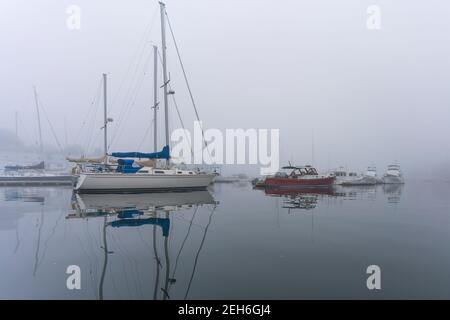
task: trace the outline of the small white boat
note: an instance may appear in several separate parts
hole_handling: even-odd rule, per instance
[[[383,177],[382,180],[384,184],[403,184],[404,182],[403,174],[402,173],[399,165],[389,165],[386,172]]]
[[[377,176],[376,168],[374,167],[368,167],[367,171],[363,174],[361,175],[356,175],[355,178],[347,180],[342,182],[341,185],[346,186],[366,186],[375,185],[381,183],[381,181]]]
[[[361,176],[354,172],[348,172],[343,168],[342,167],[337,170],[332,171],[332,174],[336,177],[335,182],[336,185],[343,185],[347,183],[351,183],[357,181],[361,178]]]
[[[215,176],[214,181],[216,183],[233,183],[248,182],[249,180],[248,176],[244,175],[246,174],[241,174],[229,176],[223,176],[219,174]]]
[[[369,166],[364,176],[366,181],[371,184],[381,184],[382,182],[382,181],[378,176],[376,167],[372,166]]]

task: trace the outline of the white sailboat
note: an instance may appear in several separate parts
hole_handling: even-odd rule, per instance
[[[162,47],[164,105],[165,115],[165,136],[166,144],[161,152],[147,153],[132,152],[118,153],[112,153],[111,156],[119,158],[117,167],[114,172],[81,173],[75,186],[75,191],[81,193],[116,192],[137,192],[158,191],[204,189],[213,181],[215,175],[192,170],[182,170],[170,164],[170,157],[168,117],[168,95],[173,93],[168,90],[169,85],[167,67],[166,49],[165,26],[165,4],[160,1],[161,21]],[[165,168],[156,168],[156,165],[150,166],[136,166],[136,162],[131,158],[148,159],[165,159]],[[107,154],[106,131],[107,121],[105,121],[105,157]],[[157,63],[157,55],[155,50],[155,70]],[[154,81],[155,91],[156,95],[157,81]],[[106,109],[106,88],[104,100]],[[156,69],[153,76],[157,77]]]
[[[49,170],[48,165],[46,165],[44,159],[45,159],[40,116],[40,106],[36,87],[34,87],[34,95],[38,127],[39,137],[39,152],[40,162],[36,164],[6,165],[2,171],[3,171],[0,175],[0,186],[29,186],[34,185],[38,186],[49,185],[73,185],[73,179],[71,175],[61,170]],[[16,141],[19,141],[18,130],[17,111],[16,114],[15,124],[16,128]]]

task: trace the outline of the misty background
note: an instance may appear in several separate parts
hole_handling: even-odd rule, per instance
[[[290,0],[277,1],[255,0],[210,0],[182,1],[166,0],[167,10],[178,44],[204,128],[251,128],[280,129],[280,148],[281,166],[289,160],[298,165],[312,163],[322,170],[343,166],[360,172],[370,165],[377,165],[379,176],[390,163],[398,162],[408,177],[450,176],[450,93],[450,46],[447,40],[450,33],[450,2],[440,1]],[[115,120],[109,127],[110,151],[152,151],[153,58],[152,44],[160,45],[160,21],[158,1],[148,0],[127,2],[115,0],[78,1],[44,0],[34,1],[0,0],[1,49],[0,54],[0,145],[2,151],[15,150],[15,114],[18,113],[18,133],[23,149],[36,150],[38,133],[33,91],[35,85],[45,114],[41,114],[45,149],[52,152],[93,154],[101,152],[103,106],[100,83],[102,73],[108,73],[108,114]],[[192,130],[195,116],[168,28],[168,67],[179,110],[187,129]],[[369,30],[366,25],[368,7],[374,4],[381,8],[381,30]],[[69,15],[66,11],[71,4],[81,8],[80,30],[70,30],[66,23]],[[181,126],[171,99],[171,130]],[[257,167],[233,166],[230,171],[259,172]],[[163,130],[161,126],[159,142],[163,145]],[[164,121],[161,107],[159,123]]]

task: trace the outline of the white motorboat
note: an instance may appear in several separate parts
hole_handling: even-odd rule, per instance
[[[342,182],[341,185],[346,186],[366,186],[375,185],[381,183],[381,180],[377,178],[377,174],[376,169],[375,167],[368,167],[367,171],[364,174],[360,175],[355,175],[354,177]]]
[[[382,178],[382,182],[385,184],[403,184],[404,182],[403,174],[402,173],[399,165],[389,165],[386,172]]]
[[[332,171],[331,174],[332,174],[336,177],[335,182],[334,184],[339,185],[343,185],[343,184],[355,182],[361,178],[362,177],[355,172],[348,172],[343,168],[342,167],[337,170]]]
[[[156,118],[156,112],[158,103],[156,99],[157,91],[157,76],[158,52],[156,47],[154,47],[154,94],[155,98],[154,105],[154,126],[155,130],[154,135],[155,153],[149,153],[130,152],[118,153],[111,153],[112,157],[119,158],[118,165],[113,168],[105,162],[103,167],[99,166],[100,172],[89,173],[85,172],[80,173],[77,183],[74,190],[81,193],[128,192],[181,190],[192,189],[204,189],[214,180],[215,174],[202,173],[197,170],[182,170],[171,165],[170,158],[168,112],[168,96],[174,93],[169,87],[166,56],[165,21],[166,12],[164,3],[160,2],[161,16],[162,50],[163,74],[164,105],[165,117],[165,146],[161,152],[156,152]],[[161,168],[157,168],[156,164],[151,166],[139,165],[132,159],[165,159],[165,167]],[[105,153],[105,157],[108,156],[107,148],[106,133],[108,121],[106,114],[106,76],[104,82],[105,121],[104,125],[105,139],[104,143]]]
[[[378,184],[382,183],[382,181],[379,177],[378,179],[377,171],[376,167],[372,166],[369,166],[367,170],[365,174],[364,173],[365,181],[366,181],[370,184]]]

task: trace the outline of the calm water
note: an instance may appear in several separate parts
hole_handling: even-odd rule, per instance
[[[403,186],[382,186],[367,188],[340,188],[332,191],[285,195],[269,195],[248,185],[216,185],[207,192],[128,195],[91,195],[73,196],[70,188],[0,188],[0,298],[116,299],[228,299],[391,298],[450,298],[450,183],[410,182]],[[373,264],[380,265],[382,290],[374,292],[366,288],[366,267]],[[67,290],[66,285],[66,267],[77,264],[81,269],[81,290]]]

